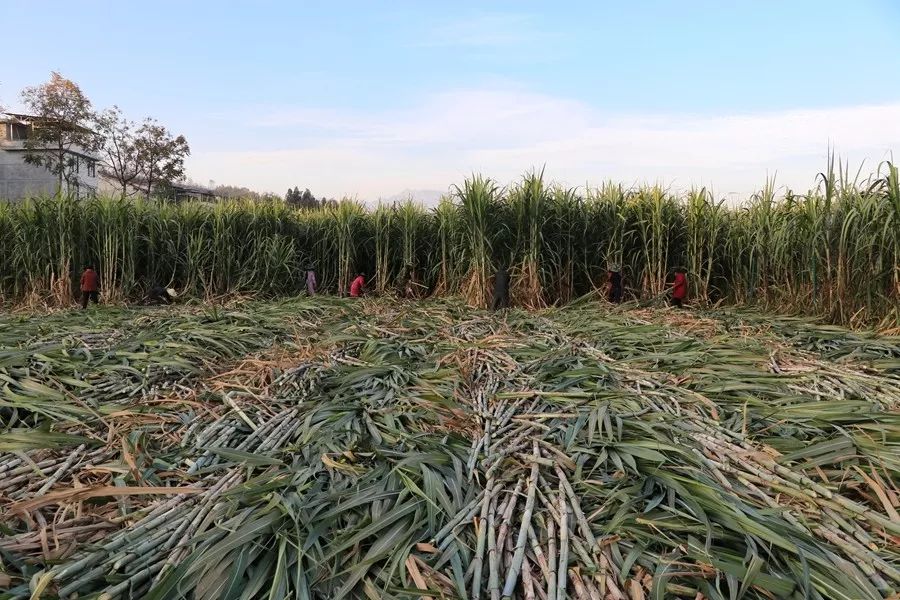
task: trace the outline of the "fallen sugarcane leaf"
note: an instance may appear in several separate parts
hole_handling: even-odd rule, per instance
[[[88,499],[102,497],[121,497],[139,495],[169,495],[194,494],[202,492],[203,488],[185,487],[134,487],[98,486],[100,487],[76,488],[52,491],[40,497],[15,503],[6,508],[9,514],[25,514],[47,505],[56,504],[80,502]]]

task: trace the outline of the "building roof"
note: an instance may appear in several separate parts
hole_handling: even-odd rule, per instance
[[[157,191],[162,190],[171,192],[175,195],[191,195],[215,197],[216,193],[215,190],[187,182],[178,182],[172,183],[156,182]],[[146,186],[146,179],[143,177],[135,177],[130,185],[134,187],[144,189]]]
[[[0,122],[12,122],[24,125],[30,125],[44,123],[50,123],[63,122],[58,119],[18,113],[8,112],[2,112],[0,115]],[[80,125],[66,122],[65,124],[73,129],[86,133],[96,133],[92,130]]]
[[[191,194],[211,196],[215,196],[215,191],[206,187],[184,183],[175,183],[168,186],[177,194]]]

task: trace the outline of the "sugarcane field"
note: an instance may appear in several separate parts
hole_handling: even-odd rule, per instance
[[[900,332],[898,324],[899,228],[897,168],[889,164],[862,185],[850,185],[831,170],[836,196],[815,189],[799,202],[762,193],[744,209],[728,208],[704,193],[681,196],[656,188],[609,186],[580,195],[533,172],[506,189],[479,175],[466,180],[432,210],[410,202],[370,207],[350,200],[308,212],[269,202],[171,203],[162,200],[38,198],[0,206],[5,261],[0,267],[6,312],[0,314],[0,591],[0,599],[339,598],[581,599],[896,598],[900,587]]]
[[[164,200],[41,198],[0,205],[3,305],[0,317],[0,599],[336,598],[584,599],[897,598],[900,587],[900,330],[898,324],[900,221],[897,167],[888,164],[857,186],[830,170],[825,186],[798,200],[777,198],[765,190],[742,209],[725,206],[704,192],[681,196],[658,188],[568,190],[532,171],[507,188],[479,175],[465,180],[432,210],[411,202],[372,207],[350,200],[308,211],[273,202],[173,203]]]

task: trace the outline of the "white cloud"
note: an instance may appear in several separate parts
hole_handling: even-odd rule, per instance
[[[815,174],[823,169],[829,143],[854,166],[865,158],[871,170],[895,148],[900,150],[900,104],[807,109],[712,116],[681,114],[608,114],[576,100],[512,89],[468,89],[435,94],[408,108],[374,112],[300,108],[271,111],[249,123],[257,140],[287,135],[302,141],[287,149],[268,151],[225,150],[203,151],[201,142],[189,165],[191,174],[200,180],[211,179],[278,191],[297,184],[332,196],[353,195],[367,199],[389,196],[403,189],[445,189],[475,170],[507,183],[532,167],[546,164],[549,177],[573,185],[609,180],[662,182],[683,188],[696,184],[712,185],[718,193],[747,195],[762,186],[767,175],[778,173],[778,183],[803,191],[814,184]]]

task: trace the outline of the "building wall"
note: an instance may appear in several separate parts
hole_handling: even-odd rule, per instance
[[[26,154],[21,150],[7,148],[15,143],[7,141],[0,146],[0,200],[9,200],[14,201],[36,196],[56,194],[57,180],[55,175],[45,168],[26,164],[24,160]],[[89,195],[95,192],[99,183],[97,176],[89,177],[87,166],[83,158],[77,175],[80,189],[79,196]]]

